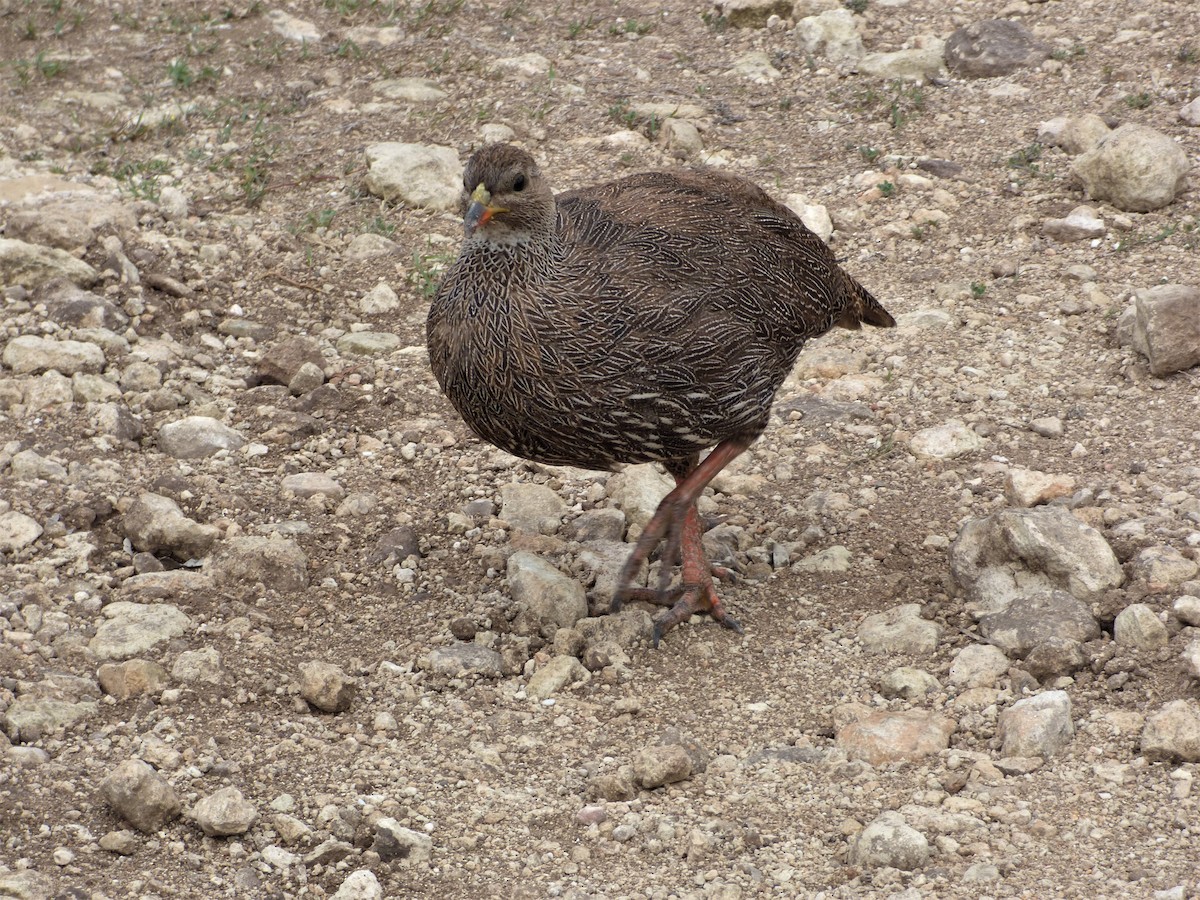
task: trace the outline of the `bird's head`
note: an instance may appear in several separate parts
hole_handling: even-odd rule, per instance
[[[554,202],[552,193],[533,158],[526,152],[507,144],[492,144],[482,148],[471,157],[464,174],[464,190],[462,204],[466,239],[478,238],[491,243],[517,243],[526,241],[539,232],[554,226]]]

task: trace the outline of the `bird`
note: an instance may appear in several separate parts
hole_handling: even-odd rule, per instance
[[[704,612],[729,629],[744,631],[719,598],[713,579],[733,574],[707,562],[696,501],[712,478],[754,442],[768,425],[772,402],[806,341],[834,328],[891,327],[896,322],[870,292],[843,269],[829,247],[791,211],[749,180],[707,167],[648,172],[556,194],[532,155],[510,142],[478,148],[464,168],[462,202],[464,235],[458,256],[445,270],[427,315],[427,344],[431,369],[446,397],[478,437],[514,455],[545,464],[609,471],[622,464],[660,462],[676,482],[643,529],[622,570],[610,612],[635,599],[666,607],[653,619],[653,645],[691,615]],[[657,587],[638,587],[633,581],[662,544]]]

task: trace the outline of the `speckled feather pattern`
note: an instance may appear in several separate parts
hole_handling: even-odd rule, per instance
[[[840,268],[829,249],[795,215],[748,181],[713,171],[644,174],[552,197],[531,157],[510,145],[493,145],[478,152],[466,168],[467,193],[482,181],[506,210],[469,237],[443,279],[428,316],[428,343],[433,373],[458,411],[478,436],[518,456],[547,463],[606,469],[614,464],[684,459],[731,436],[753,440],[766,427],[773,398],[806,340],[838,324],[891,324],[891,318],[870,294]],[[504,192],[522,172],[529,187]]]

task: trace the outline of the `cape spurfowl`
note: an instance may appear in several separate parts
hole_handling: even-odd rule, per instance
[[[771,403],[806,341],[834,327],[893,326],[893,318],[866,289],[840,267],[830,250],[796,215],[747,180],[712,170],[649,173],[554,195],[531,155],[514,146],[495,143],[475,152],[464,172],[465,237],[459,256],[446,272],[428,314],[427,337],[432,370],[453,405],[478,436],[513,454],[544,463],[606,470],[619,463],[662,462],[677,482],[643,530],[623,571],[612,609],[630,599],[649,600],[669,607],[655,619],[654,640],[695,612],[705,612],[732,629],[742,630],[720,603],[701,543],[702,530],[695,501],[712,478],[756,439],[768,423]],[[637,588],[631,583],[653,550],[666,540],[657,589]],[[669,587],[676,563],[682,568],[678,585]]]

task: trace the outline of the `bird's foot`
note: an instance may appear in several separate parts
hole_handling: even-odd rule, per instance
[[[702,584],[680,584],[665,592],[647,588],[631,588],[626,595],[627,600],[648,602],[669,607],[653,619],[652,645],[657,648],[662,637],[677,625],[689,619],[693,614],[706,613],[723,626],[739,634],[744,634],[743,628],[737,620],[727,613],[713,586],[711,579],[706,579]]]

